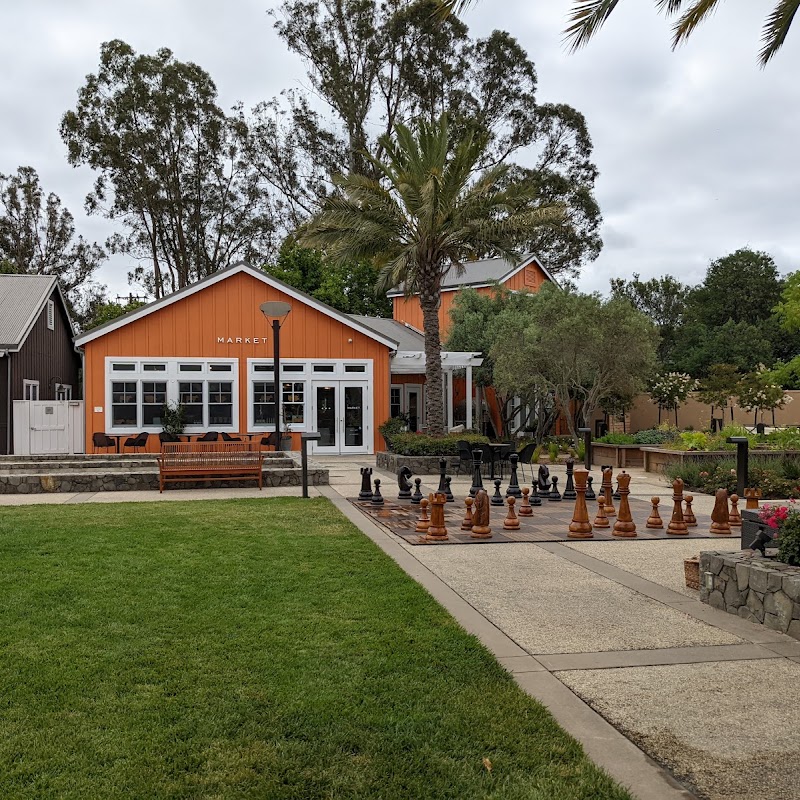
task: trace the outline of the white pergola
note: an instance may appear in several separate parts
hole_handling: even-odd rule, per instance
[[[472,415],[473,367],[480,366],[484,360],[480,352],[458,352],[442,351],[441,356],[443,373],[442,377],[443,385],[443,395],[445,399],[445,411],[448,429],[453,427],[453,373],[464,368],[466,377],[466,427],[471,429],[473,421]],[[390,362],[390,374],[424,374],[426,367],[426,359],[424,351],[406,351],[398,350],[393,353]]]

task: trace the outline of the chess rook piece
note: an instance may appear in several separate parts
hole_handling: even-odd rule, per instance
[[[761,489],[745,488],[744,493],[746,500],[746,510],[759,510],[759,501],[762,496]]]
[[[612,536],[623,538],[633,538],[637,536],[635,523],[633,522],[628,497],[630,493],[629,485],[632,476],[623,470],[619,475],[617,481],[620,496],[619,511],[612,532]]]
[[[479,490],[483,489],[481,470],[483,453],[482,449],[475,449],[473,452],[473,482],[469,493],[471,497],[476,497]]]
[[[596,495],[593,489],[593,478],[590,474],[587,479],[586,501],[592,501],[596,500]]]
[[[558,491],[557,485],[558,479],[555,475],[552,478],[552,486],[547,500],[555,502],[560,502],[562,499],[561,495]]]
[[[505,502],[502,495],[500,491],[501,481],[500,479],[495,479],[493,482],[495,486],[495,492],[490,501],[491,505],[501,506],[505,506]]]
[[[730,500],[731,505],[729,515],[729,525],[732,527],[742,527],[742,518],[738,508],[739,496],[735,493],[731,495]]]
[[[434,494],[430,494],[429,499],[431,508],[430,523],[425,539],[430,542],[440,542],[447,541],[449,537],[445,526],[444,507],[447,501],[444,493],[437,492]]]
[[[549,467],[543,463],[538,469],[538,495],[545,500],[549,496],[550,490],[550,476]]]
[[[532,485],[531,506],[541,506],[542,502],[541,497],[540,499],[538,489],[538,484],[534,481]]]
[[[673,509],[671,518],[666,531],[668,535],[688,535],[688,529],[685,523],[682,510],[683,502],[683,493],[684,483],[681,478],[676,478],[673,483]]]
[[[511,473],[506,493],[506,497],[513,496],[517,498],[521,498],[522,494],[519,486],[517,473],[519,457],[516,453],[512,453],[509,458],[511,469]]]
[[[508,504],[508,513],[503,523],[503,529],[508,530],[519,530],[520,524],[514,510],[514,506],[516,501],[516,496],[507,496],[506,501]]]
[[[574,482],[574,475],[575,459],[571,455],[566,461],[566,482],[564,491],[562,495],[564,500],[577,500],[577,494]]]
[[[594,528],[610,528],[610,523],[605,513],[605,499],[602,493],[597,496],[598,510],[593,525]]]
[[[411,499],[412,494],[411,492],[412,486],[409,480],[412,474],[411,469],[407,466],[402,466],[398,472],[397,476],[399,492],[398,495],[398,499],[401,500]]]
[[[601,493],[604,498],[604,512],[606,517],[611,517],[616,515],[616,511],[614,507],[612,497],[613,493],[612,491],[613,471],[612,467],[608,466],[603,468],[602,474],[603,476]]]
[[[685,509],[684,507],[684,521],[687,527],[696,527],[698,523],[692,509],[692,504],[694,499],[692,495],[686,494],[685,493],[684,498]]]
[[[489,497],[485,490],[481,488],[477,491],[474,502],[473,521],[473,525],[470,537],[477,539],[488,539],[492,537],[491,529],[489,525],[490,515],[490,510]]]
[[[411,497],[411,503],[414,504],[419,505],[423,497],[421,490],[421,478],[417,477],[414,481],[415,487],[414,492]]]
[[[371,480],[373,470],[369,467],[362,467],[360,471],[362,479],[361,489],[359,493],[359,500],[371,500],[373,495]]]
[[[527,517],[533,515],[533,510],[529,501],[529,497],[530,489],[526,487],[522,489],[522,502],[518,510],[518,515]]]
[[[472,505],[475,502],[473,498],[468,496],[465,500],[466,511],[464,519],[461,524],[461,530],[466,531],[472,531],[473,525]]]
[[[381,481],[380,479],[374,479],[374,489],[371,500],[371,504],[377,506],[384,504],[384,498],[382,497],[380,489]]]
[[[451,476],[445,476],[445,482],[446,488],[445,495],[447,499],[447,502],[455,502],[455,499],[451,489],[451,480],[452,480]]]
[[[586,504],[586,494],[588,471],[584,468],[574,469],[574,459],[573,462],[574,473],[570,473],[568,480],[574,478],[574,486],[576,498],[573,517],[569,527],[568,539],[584,539],[593,538],[592,526],[589,520],[588,511]],[[566,498],[566,489],[564,494]]]
[[[660,497],[651,497],[652,509],[646,523],[646,528],[651,529],[663,529],[663,522],[660,516],[658,507],[660,502]]]
[[[710,527],[710,533],[716,535],[731,535],[730,520],[728,505],[727,489],[721,488],[715,492],[715,505],[711,515],[712,523]]]
[[[446,475],[447,465],[447,461],[444,457],[439,460],[439,471],[440,477],[439,484],[437,489],[437,493],[447,494]]]
[[[420,512],[415,529],[416,532],[426,534],[428,530],[430,523],[427,511],[429,500],[423,497],[420,502]]]

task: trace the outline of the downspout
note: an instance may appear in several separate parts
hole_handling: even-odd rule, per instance
[[[0,352],[0,356],[7,358],[7,422],[6,445],[6,454],[11,456],[11,428],[12,420],[11,416],[12,412],[11,391],[11,355],[9,350]]]

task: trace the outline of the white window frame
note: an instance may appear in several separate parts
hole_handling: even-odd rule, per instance
[[[389,411],[391,417],[392,399],[392,391],[397,390],[400,396],[399,411],[401,414],[404,413],[405,407],[405,399],[404,384],[395,384],[390,384]]]
[[[40,382],[36,380],[23,379],[23,400],[38,401],[40,397]]]
[[[55,304],[53,300],[48,300],[46,306],[47,329],[54,330],[55,326]]]

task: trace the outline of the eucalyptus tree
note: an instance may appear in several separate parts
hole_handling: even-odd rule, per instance
[[[520,245],[539,227],[558,224],[564,212],[562,206],[542,203],[535,183],[508,181],[508,166],[498,165],[476,173],[488,143],[485,133],[452,128],[445,114],[434,121],[419,120],[413,129],[398,123],[392,136],[381,136],[383,159],[368,157],[372,175],[350,173],[336,179],[337,190],[300,231],[300,244],[321,249],[334,260],[355,261],[369,257],[379,269],[378,289],[402,286],[407,295],[418,294],[423,316],[425,344],[428,429],[434,435],[444,434],[439,306],[442,278],[448,270],[463,272],[465,262],[477,257],[495,254],[517,260]]]

